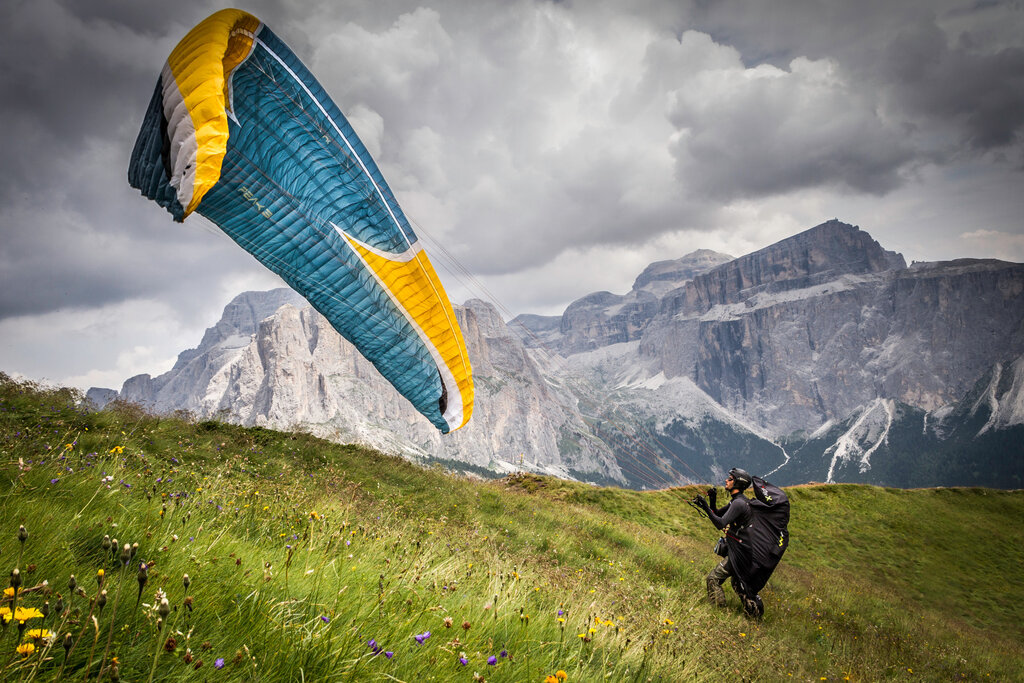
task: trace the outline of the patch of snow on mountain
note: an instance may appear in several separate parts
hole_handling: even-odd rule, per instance
[[[773,307],[780,304],[810,299],[853,289],[867,282],[876,281],[881,277],[878,273],[864,275],[845,275],[833,281],[804,288],[780,292],[763,292],[755,294],[742,302],[729,304],[719,304],[712,307],[698,318],[702,322],[721,322],[735,320],[753,311]]]
[[[825,452],[826,456],[831,451],[832,457],[825,483],[835,483],[835,473],[837,466],[843,465],[856,459],[859,463],[859,469],[862,473],[870,469],[870,457],[887,439],[894,415],[894,402],[888,399],[876,399],[866,406],[850,428]]]
[[[1024,357],[1020,357],[1011,364],[1007,377],[1003,376],[1001,365],[997,364],[998,382],[995,377],[989,387],[991,394],[989,398],[990,406],[994,404],[993,412],[986,424],[978,433],[980,435],[990,429],[1004,428],[1015,425],[1024,424]],[[997,395],[999,382],[1011,381],[1010,387],[1001,395]]]
[[[242,348],[247,347],[252,338],[252,335],[245,335],[235,333],[217,342],[216,347],[227,349]]]
[[[876,405],[880,404],[885,413],[885,423],[881,435],[878,437],[873,446],[866,451],[861,458],[860,470],[861,474],[870,468],[870,457],[882,444],[887,442],[888,433],[892,425],[895,413],[895,407],[894,402],[890,399],[879,399],[876,403]]]
[[[775,468],[763,476],[764,479],[766,479],[783,468],[786,465],[790,462],[790,456],[781,445],[779,447],[782,452],[784,457],[784,461],[779,465]]]
[[[999,408],[999,402],[997,396],[997,389],[1002,376],[1002,363],[997,363],[994,367],[989,383],[985,391],[979,396],[977,400],[971,408],[970,415],[974,416],[981,407],[985,404],[990,410],[990,414],[986,424],[977,432],[979,436],[989,430],[995,423],[998,416]]]
[[[636,387],[653,391],[661,387],[667,380],[663,371],[662,371],[652,377],[651,377],[637,385]]]
[[[1002,396],[1000,414],[1001,422],[1005,426],[1024,424],[1024,355],[1012,363],[1013,377],[1013,382],[1010,390]]]
[[[814,431],[808,438],[808,440],[813,440],[819,438],[823,436],[831,429],[835,426],[835,419],[829,419],[823,424]]]

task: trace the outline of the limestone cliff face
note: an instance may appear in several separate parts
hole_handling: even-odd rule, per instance
[[[521,316],[514,321],[535,333],[523,340],[530,346],[545,346],[566,355],[592,350],[612,344],[627,342],[639,339],[648,323],[657,315],[662,305],[662,295],[691,281],[699,274],[732,260],[730,256],[707,250],[699,250],[679,259],[653,263],[638,276],[631,291],[624,295],[601,292],[590,294],[572,303],[561,316],[557,337],[553,335],[550,323],[535,316]]]
[[[518,468],[625,483],[610,447],[589,435],[588,426],[574,408],[575,398],[550,386],[518,337],[512,334],[492,305],[475,300],[455,309],[474,365],[476,392],[474,414],[468,426],[444,436],[412,408],[376,370],[314,310],[288,289],[262,293],[250,292],[239,296],[226,307],[223,319],[207,331],[199,347],[182,353],[174,369],[156,378],[142,375],[126,380],[119,397],[162,413],[185,409],[200,418],[216,417],[246,425],[305,430],[335,441],[361,443],[388,452],[463,462],[498,471]]]
[[[634,291],[617,300],[604,293],[579,300],[566,309],[557,348],[567,355],[637,339],[637,362],[669,377],[687,377],[722,406],[770,434],[781,436],[843,417],[877,398],[894,399],[928,411],[956,400],[994,363],[1014,358],[1024,350],[1024,266],[1005,262],[969,260],[907,266],[900,255],[887,251],[860,229],[833,220],[764,249],[711,268],[651,302]],[[614,315],[593,315],[594,309],[611,310],[612,303],[619,306]]]

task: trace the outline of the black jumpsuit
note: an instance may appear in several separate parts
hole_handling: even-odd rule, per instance
[[[708,517],[719,530],[729,527],[727,533],[737,533],[751,522],[752,516],[748,500],[741,491],[733,494],[730,504],[716,510],[712,508],[707,510]],[[708,598],[711,603],[721,607],[726,606],[726,597],[722,587],[723,582],[734,574],[728,555],[709,574],[706,580],[707,584]]]

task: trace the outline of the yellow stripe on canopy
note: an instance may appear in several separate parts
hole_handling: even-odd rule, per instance
[[[168,65],[186,107],[194,129],[196,156],[191,199],[185,208],[185,216],[189,215],[198,205],[206,193],[219,180],[228,138],[227,97],[228,79],[231,73],[251,52],[253,36],[261,24],[257,18],[241,10],[227,9],[215,13],[192,29],[174,49],[168,59]],[[190,169],[174,169],[171,176],[193,175]]]
[[[399,260],[394,260],[379,252],[371,249],[339,230],[346,240],[360,256],[418,332],[436,362],[448,396],[448,404],[444,414],[452,431],[461,427],[471,418],[473,404],[473,389],[472,374],[466,347],[451,304],[426,253],[417,244]]]

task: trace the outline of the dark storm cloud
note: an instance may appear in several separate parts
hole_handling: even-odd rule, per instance
[[[796,57],[834,60],[859,91],[875,90],[885,114],[930,139],[917,141],[924,153],[957,154],[963,144],[982,151],[1010,146],[1019,148],[1024,127],[1024,59],[1020,40],[1024,27],[1024,5],[1019,2],[893,2],[882,0],[852,3],[799,0],[783,3],[755,3],[744,0],[724,0],[704,4],[694,16],[694,27],[738,48],[748,66],[769,63],[784,69]],[[936,125],[944,132],[941,141],[933,138]]]
[[[1024,126],[1024,50],[1014,47],[997,48],[990,53],[987,46],[969,33],[960,34],[955,45],[949,45],[945,34],[932,24],[903,32],[888,46],[881,63],[880,78],[890,90],[893,101],[915,119],[930,120],[953,127],[957,133],[957,139],[976,149],[987,150],[1020,144]]]

